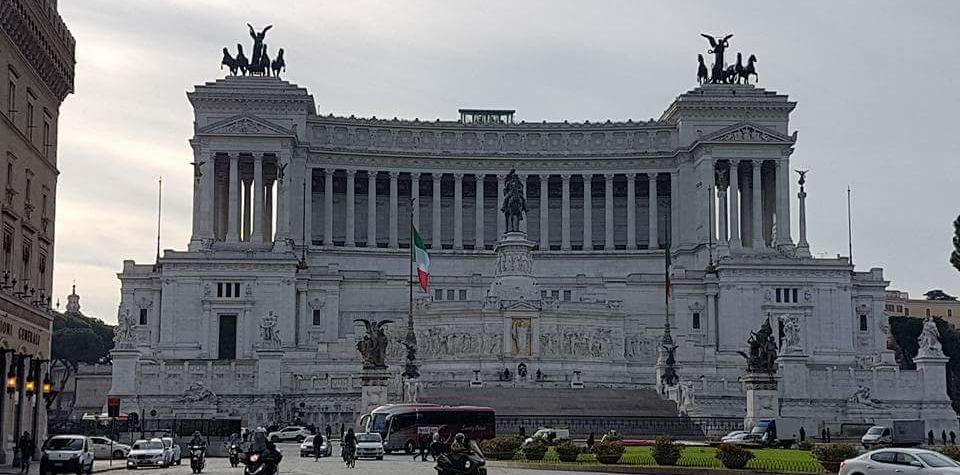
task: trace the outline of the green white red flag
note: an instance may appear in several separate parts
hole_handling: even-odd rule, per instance
[[[424,292],[428,291],[429,272],[430,260],[425,246],[420,234],[416,228],[414,228],[414,257],[417,268],[419,282],[421,288]]]

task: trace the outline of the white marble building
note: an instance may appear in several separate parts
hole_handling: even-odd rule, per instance
[[[664,252],[673,253],[671,316],[683,391],[671,391],[681,410],[691,415],[744,416],[746,398],[740,382],[747,336],[768,317],[779,331],[782,346],[780,395],[782,415],[810,418],[810,424],[920,416],[945,427],[957,425],[945,391],[944,359],[932,354],[916,371],[901,371],[893,366],[883,316],[886,282],[880,268],[856,273],[846,258],[812,258],[805,237],[803,218],[791,220],[791,154],[798,135],[788,128],[794,104],[786,96],[753,86],[707,85],[679,95],[656,121],[587,123],[516,122],[511,111],[462,110],[458,121],[433,121],[319,116],[307,90],[277,78],[230,77],[196,87],[188,96],[195,112],[193,234],[186,250],[166,250],[158,265],[123,262],[119,333],[111,394],[123,397],[124,411],[239,414],[254,422],[298,416],[317,422],[354,417],[359,395],[356,319],[391,319],[393,336],[402,336],[407,315],[411,220],[427,242],[433,262],[430,293],[416,295],[414,310],[424,388],[468,388],[473,378],[487,385],[569,386],[578,371],[585,386],[631,389],[655,387],[657,347],[664,323]],[[528,212],[522,228],[530,242],[532,260],[499,261],[493,249],[506,227],[499,209],[505,174],[513,168],[525,180]],[[527,381],[499,382],[498,374],[524,361],[531,373]],[[494,275],[496,269],[519,272],[525,283],[511,288]],[[394,374],[402,371],[402,347],[393,344],[389,362]],[[278,337],[263,341],[261,327],[273,314]]]

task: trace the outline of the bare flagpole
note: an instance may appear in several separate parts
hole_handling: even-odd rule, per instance
[[[848,184],[847,191],[847,215],[848,221],[848,254],[850,261],[851,266],[853,266],[852,241],[852,227],[851,204],[851,188]]]
[[[161,241],[161,225],[162,203],[162,177],[159,177],[158,182],[158,203],[157,226],[156,258],[155,259],[156,264],[159,264]]]

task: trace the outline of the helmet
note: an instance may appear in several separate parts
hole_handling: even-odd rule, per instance
[[[455,436],[455,440],[460,443],[464,443],[465,439],[465,434],[461,433],[457,433]]]
[[[202,435],[201,434],[200,431],[195,431],[193,434],[194,437],[198,437]]]

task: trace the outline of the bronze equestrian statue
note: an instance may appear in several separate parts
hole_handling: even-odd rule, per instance
[[[513,232],[520,231],[520,225],[527,211],[524,193],[524,186],[520,178],[516,174],[515,170],[511,170],[505,180],[505,185],[504,200],[501,209],[505,216],[507,232]]]

